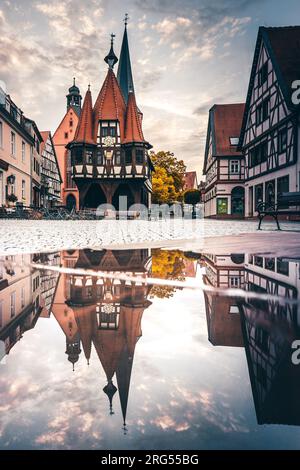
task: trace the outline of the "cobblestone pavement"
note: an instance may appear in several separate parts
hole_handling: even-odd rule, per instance
[[[180,240],[186,244],[190,241],[199,241],[199,248],[204,238],[231,235],[237,235],[243,233],[254,233],[257,229],[257,221],[225,221],[205,219],[195,220],[184,220],[180,219],[160,221],[117,221],[113,220],[91,221],[43,221],[11,220],[1,219],[0,224],[0,253],[11,253],[51,251],[80,248],[92,248],[96,249],[112,247],[132,248],[136,246],[166,246]],[[291,230],[300,230],[300,224],[284,223],[281,228]],[[264,224],[264,230],[274,230],[275,226],[270,221]]]

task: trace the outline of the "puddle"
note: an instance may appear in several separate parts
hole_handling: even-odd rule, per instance
[[[0,256],[0,449],[40,449],[57,448],[80,449],[166,449],[199,449],[300,448],[300,407],[297,402],[300,383],[300,367],[293,359],[293,341],[300,339],[299,297],[300,277],[299,260],[242,254],[219,255],[156,249],[136,249],[132,250],[77,250],[29,255]]]

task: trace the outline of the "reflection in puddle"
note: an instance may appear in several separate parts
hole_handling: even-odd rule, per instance
[[[176,250],[138,249],[134,250],[78,250],[56,253],[2,257],[0,265],[0,389],[2,420],[0,424],[0,448],[46,448],[51,447],[88,448],[107,447],[180,448],[213,448],[278,447],[278,440],[285,446],[299,446],[286,427],[278,435],[276,427],[260,428],[255,424],[300,424],[300,411],[297,398],[300,383],[298,367],[291,363],[291,344],[299,335],[299,264],[297,260],[237,254],[233,255],[198,254]],[[54,403],[59,388],[59,408],[49,411],[47,402],[41,402],[38,409],[28,406],[28,396],[24,397],[24,383],[33,400],[43,386],[48,403]],[[88,422],[84,437],[80,427],[75,426],[69,413],[70,407]],[[203,328],[205,316],[209,343]],[[231,295],[221,295],[228,288]],[[140,356],[135,360],[136,348]],[[25,416],[20,420],[20,409]],[[62,350],[62,337],[66,346]]]

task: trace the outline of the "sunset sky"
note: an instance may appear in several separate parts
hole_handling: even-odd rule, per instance
[[[74,75],[83,96],[90,81],[94,101],[105,77],[107,66],[103,60],[109,48],[109,36],[112,31],[116,34],[115,53],[119,55],[124,25],[122,20],[126,11],[130,17],[128,30],[135,88],[138,104],[144,114],[144,135],[154,146],[154,150],[170,150],[185,161],[189,170],[195,169],[201,177],[208,110],[214,103],[241,102],[245,100],[257,30],[260,25],[269,26],[293,25],[300,22],[300,0],[288,0],[284,3],[280,0],[108,0],[35,0],[0,0],[0,79],[13,99],[26,115],[35,120],[40,130],[55,130],[64,115],[66,104],[65,95]]]

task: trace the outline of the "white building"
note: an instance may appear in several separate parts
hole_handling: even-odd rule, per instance
[[[215,105],[209,110],[209,116],[203,173],[206,177],[204,197],[204,207],[205,217],[236,218],[242,218],[244,215],[244,160],[241,152],[237,151],[244,108],[244,104],[226,104],[222,105]]]
[[[298,138],[299,134],[298,111],[291,101],[292,90],[291,85],[293,81],[300,78],[300,63],[299,54],[300,26],[293,27],[259,28],[258,36],[254,56],[240,138],[239,149],[243,151],[245,158],[245,214],[247,218],[256,215],[256,208],[258,203],[263,201],[271,204],[276,202],[278,193],[299,191],[300,171],[298,153]]]

